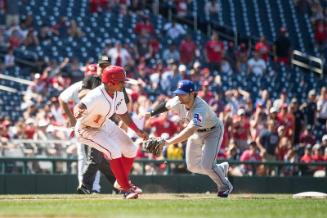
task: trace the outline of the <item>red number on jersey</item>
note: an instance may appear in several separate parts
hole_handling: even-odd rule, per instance
[[[94,118],[94,122],[98,124],[102,116],[101,115],[97,115],[95,119]]]

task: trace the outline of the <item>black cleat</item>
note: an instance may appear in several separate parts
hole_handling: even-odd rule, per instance
[[[77,188],[77,193],[80,194],[91,194],[91,191],[87,189],[84,185],[81,185],[81,186]]]

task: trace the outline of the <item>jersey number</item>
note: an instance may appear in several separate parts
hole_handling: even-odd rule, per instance
[[[98,124],[102,116],[101,115],[97,115],[94,121],[94,122]]]

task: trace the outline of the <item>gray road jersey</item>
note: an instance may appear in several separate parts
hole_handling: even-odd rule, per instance
[[[212,128],[210,127],[216,126],[219,122],[219,120],[215,113],[213,112],[209,106],[202,98],[198,97],[196,97],[192,108],[188,111],[184,105],[180,103],[178,97],[176,96],[168,101],[166,105],[167,109],[171,109],[179,115],[181,119],[185,121],[186,122],[193,122],[191,123],[201,129]]]

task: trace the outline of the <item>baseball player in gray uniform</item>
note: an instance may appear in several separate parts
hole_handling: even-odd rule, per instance
[[[216,164],[216,157],[222,141],[224,129],[223,123],[210,108],[208,104],[204,100],[197,96],[193,82],[189,80],[183,80],[178,83],[178,89],[173,93],[177,96],[159,105],[150,112],[146,113],[146,117],[153,116],[169,110],[172,110],[178,113],[182,120],[188,123],[185,129],[184,129],[178,134],[171,138],[166,140],[166,146],[172,144],[176,144],[187,140],[186,153],[186,162],[188,170],[194,173],[207,175],[217,184],[219,197],[227,197],[232,191],[233,187],[227,177],[229,164],[226,161],[220,164]]]

